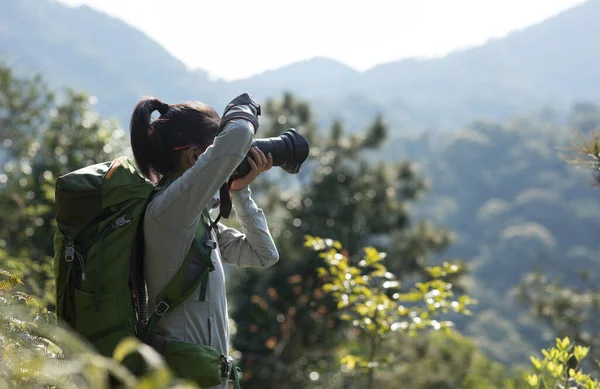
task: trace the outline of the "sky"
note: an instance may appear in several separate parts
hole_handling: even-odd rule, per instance
[[[296,62],[316,57],[332,58],[361,71],[379,64],[410,57],[437,57],[455,50],[485,43],[489,39],[504,36],[508,33],[540,22],[573,6],[580,4],[583,0],[330,0],[150,0],[58,0],[71,6],[86,4],[133,25],[159,43],[189,67],[203,69],[215,77],[230,80],[244,78]]]

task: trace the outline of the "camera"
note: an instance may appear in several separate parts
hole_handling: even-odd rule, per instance
[[[294,129],[290,128],[283,132],[280,136],[253,140],[251,146],[259,148],[265,155],[271,153],[273,160],[273,166],[278,166],[288,173],[295,174],[299,172],[301,166],[307,158],[309,153],[309,145],[307,140]],[[250,172],[251,168],[247,158],[245,158],[230,177],[234,179],[245,176]],[[245,157],[250,157],[250,151]]]

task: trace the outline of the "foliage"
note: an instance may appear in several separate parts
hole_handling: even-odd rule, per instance
[[[408,161],[397,163],[373,163],[368,153],[377,153],[386,143],[387,126],[381,117],[375,117],[373,124],[361,132],[348,133],[342,122],[335,122],[328,131],[319,130],[313,120],[312,111],[307,103],[290,95],[284,95],[282,99],[267,102],[260,132],[270,135],[277,134],[287,127],[293,127],[311,139],[311,154],[298,176],[286,175],[276,168],[264,177],[269,185],[253,186],[253,194],[268,216],[270,229],[275,239],[281,258],[277,266],[257,271],[233,271],[230,293],[233,319],[238,323],[233,347],[241,353],[245,384],[250,386],[300,388],[317,377],[315,384],[334,387],[339,380],[335,350],[346,341],[345,323],[337,315],[337,302],[323,290],[324,282],[315,271],[325,263],[313,250],[302,249],[304,234],[330,237],[343,242],[350,258],[361,254],[363,246],[371,246],[389,253],[390,257],[403,259],[389,264],[389,272],[402,279],[412,277],[426,281],[430,276],[424,268],[452,242],[452,232],[428,222],[411,223],[409,204],[418,200],[427,188],[427,182],[418,172],[417,166]]]
[[[555,147],[568,142],[570,132],[588,133],[600,124],[600,108],[587,104],[574,106],[567,125],[557,124],[564,118],[547,112],[500,122],[474,122],[465,130],[442,136],[405,141],[391,154],[389,131],[381,115],[362,131],[346,127],[340,120],[327,127],[315,123],[310,105],[288,93],[281,99],[271,100],[260,128],[263,135],[278,135],[284,128],[295,127],[311,139],[312,155],[299,175],[289,176],[274,168],[264,186],[253,186],[253,193],[265,210],[283,260],[268,271],[232,271],[231,307],[238,329],[234,344],[242,354],[246,383],[253,386],[298,388],[313,384],[323,388],[350,385],[339,363],[340,355],[368,355],[370,344],[357,334],[364,330],[341,318],[337,302],[316,270],[327,262],[310,250],[301,248],[305,234],[328,236],[344,242],[348,251],[340,253],[355,265],[361,260],[364,246],[389,253],[388,271],[401,286],[436,281],[427,270],[449,248],[448,255],[465,259],[473,272],[469,278],[457,273],[447,280],[456,292],[458,278],[479,302],[474,319],[454,318],[458,329],[475,336],[485,353],[512,365],[539,347],[547,336],[568,336],[589,349],[590,355],[596,360],[597,300],[594,287],[599,280],[597,272],[590,271],[583,280],[578,277],[580,270],[597,268],[597,238],[600,210],[595,196],[580,190],[587,177],[563,165],[554,154]],[[41,308],[52,307],[52,204],[54,179],[60,174],[120,154],[125,134],[116,123],[103,120],[91,109],[95,99],[68,90],[56,98],[38,77],[18,78],[7,66],[0,66],[0,132],[3,150],[0,171],[0,205],[4,212],[0,225],[0,263],[12,275],[2,279],[1,288],[19,284],[18,294],[7,300],[25,303],[28,295],[39,297]],[[410,382],[413,388],[475,388],[501,388],[500,368],[459,341],[463,353],[451,357],[437,349],[456,345],[446,338],[412,339],[395,331],[381,345],[381,355],[394,354],[400,362],[377,374],[378,382]],[[515,303],[515,288],[520,276],[538,268],[547,275],[528,298],[541,321],[530,320]],[[580,158],[594,160],[596,136],[582,144]],[[409,153],[418,162],[395,162]],[[388,349],[390,344],[405,344],[406,350]],[[436,350],[428,360],[420,357],[423,351]],[[567,275],[560,285],[553,280],[556,274]],[[424,197],[431,185],[422,172],[432,179],[433,193]],[[22,339],[23,331],[16,329],[13,338]],[[31,346],[39,352],[46,342]],[[389,291],[387,297],[391,302],[395,292]],[[4,326],[2,332],[16,327]]]
[[[579,388],[584,389],[596,389],[600,388],[600,383],[589,375],[584,373],[581,368],[581,364],[583,360],[589,352],[589,348],[575,344],[567,337],[561,339],[557,337],[555,347],[543,350],[542,349],[543,359],[531,357],[531,362],[537,372],[527,376],[527,381],[531,388],[554,389],[564,388],[575,389]]]
[[[589,351],[594,360],[600,359],[600,332],[597,328],[597,324],[600,313],[600,294],[597,287],[598,281],[597,274],[592,269],[580,269],[579,274],[572,272],[564,272],[559,275],[546,269],[525,275],[519,287],[519,298],[527,305],[532,316],[545,322],[559,338],[571,339]],[[560,147],[568,153],[562,154],[563,159],[570,164],[592,170],[598,182],[600,176],[597,172],[600,168],[600,133],[597,129],[600,125],[600,118],[598,107],[588,104],[580,104],[578,108],[580,112],[574,118],[574,123],[579,124],[576,138],[570,142],[570,147]],[[599,373],[598,364],[588,364],[588,368],[594,373]],[[564,348],[565,339],[556,345]],[[589,137],[583,132],[590,132]],[[581,360],[576,358],[579,365]]]
[[[102,119],[92,109],[93,98],[70,90],[57,97],[49,91],[39,76],[21,79],[16,77],[10,68],[0,65],[0,116],[3,164],[0,168],[0,206],[4,210],[0,225],[0,254],[4,267],[24,279],[31,293],[41,297],[44,304],[51,306],[54,302],[52,266],[54,223],[54,184],[58,176],[94,163],[106,161],[123,152],[124,131],[120,129],[116,123]]]
[[[192,389],[197,386],[175,379],[160,355],[151,348],[134,338],[124,339],[117,347],[112,358],[103,357],[75,334],[66,329],[56,325],[56,317],[31,296],[16,289],[24,284],[17,276],[0,268],[0,369],[0,386],[13,389],[61,388],[104,389],[117,386],[123,389],[165,389],[169,388]],[[132,353],[136,353],[142,356],[148,368],[141,377],[136,376],[119,363]]]
[[[530,312],[533,316],[546,322],[560,338],[568,337],[578,344],[590,348],[591,357],[595,360],[600,359],[600,331],[597,325],[600,314],[600,293],[596,283],[588,281],[585,276],[581,277],[577,286],[567,286],[559,277],[551,277],[542,273],[534,273],[526,276],[520,286],[519,294],[522,300],[529,308]],[[592,364],[589,368],[598,372],[598,365]]]
[[[589,136],[589,137],[581,133],[578,134],[577,140],[571,142],[571,146],[563,149],[568,152],[576,155],[571,157],[567,153],[563,156],[566,161],[576,166],[579,166],[596,171],[596,180],[600,183],[600,157],[600,131],[597,130]]]
[[[439,321],[437,317],[450,311],[466,314],[471,314],[466,307],[474,302],[467,295],[455,300],[451,283],[444,281],[443,277],[460,272],[459,267],[445,262],[440,266],[433,266],[426,269],[433,280],[426,282],[419,282],[406,293],[400,293],[400,283],[395,275],[389,272],[383,262],[385,255],[372,247],[364,248],[365,254],[355,266],[344,252],[340,242],[306,235],[305,246],[319,252],[319,256],[325,260],[326,266],[316,270],[324,280],[323,290],[333,296],[342,319],[351,323],[353,328],[357,329],[359,336],[364,336],[369,349],[366,353],[359,349],[355,354],[351,350],[339,361],[350,371],[364,372],[368,379],[367,388],[373,388],[375,372],[386,368],[393,359],[393,354],[381,355],[381,345],[391,333],[397,332],[409,334],[413,336],[425,329],[448,330],[453,324],[449,321]]]
[[[377,383],[380,388],[394,388],[401,382],[403,387],[417,389],[522,389],[529,387],[523,377],[523,368],[519,366],[519,361],[514,361],[513,366],[509,369],[502,364],[487,357],[478,346],[476,340],[460,334],[454,330],[447,331],[430,331],[422,333],[416,337],[395,333],[382,343],[382,353],[392,353],[395,359],[386,368],[379,371],[377,375]]]
[[[473,308],[475,315],[471,321],[458,317],[455,324],[461,332],[478,339],[478,343],[489,356],[511,366],[515,360],[523,360],[546,345],[547,341],[559,335],[552,326],[529,315],[527,308],[519,304],[517,290],[524,276],[532,272],[544,272],[550,279],[563,275],[564,286],[575,289],[581,286],[580,273],[587,271],[587,285],[599,283],[597,233],[600,228],[600,206],[594,192],[586,189],[590,186],[589,173],[583,169],[576,169],[559,158],[560,147],[574,141],[574,133],[591,133],[600,126],[600,107],[588,104],[577,104],[566,114],[549,110],[519,116],[505,121],[479,120],[452,133],[436,136],[424,135],[418,139],[402,141],[400,154],[409,156],[422,165],[422,170],[432,182],[431,193],[412,207],[413,219],[424,219],[447,226],[456,232],[456,239],[446,252],[449,257],[463,258],[470,274],[463,278],[467,293],[478,298],[479,304]],[[595,325],[591,318],[588,325]]]

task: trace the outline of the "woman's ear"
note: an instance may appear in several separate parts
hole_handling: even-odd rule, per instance
[[[197,147],[192,147],[188,149],[187,157],[188,159],[187,164],[188,162],[189,167],[193,166],[196,162],[201,154],[205,151]]]
[[[199,156],[205,151],[203,149],[196,147],[192,147],[190,150],[192,154],[193,162],[194,163],[198,160]]]
[[[194,165],[196,161],[196,159],[193,152],[191,148],[187,148],[189,149],[184,150],[181,156],[181,158],[180,162],[183,169],[183,171],[185,171]]]
[[[191,147],[184,150],[181,155],[180,160],[181,165],[183,170],[184,171],[192,167],[196,162],[199,157],[204,151],[204,150],[198,147]]]

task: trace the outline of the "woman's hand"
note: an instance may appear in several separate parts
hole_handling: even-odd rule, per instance
[[[246,176],[238,178],[232,181],[231,185],[230,190],[235,191],[240,190],[245,188],[258,177],[262,173],[272,168],[273,160],[270,152],[267,157],[260,149],[256,147],[252,147],[250,151],[253,157],[248,157],[248,161],[251,168],[250,172]]]

